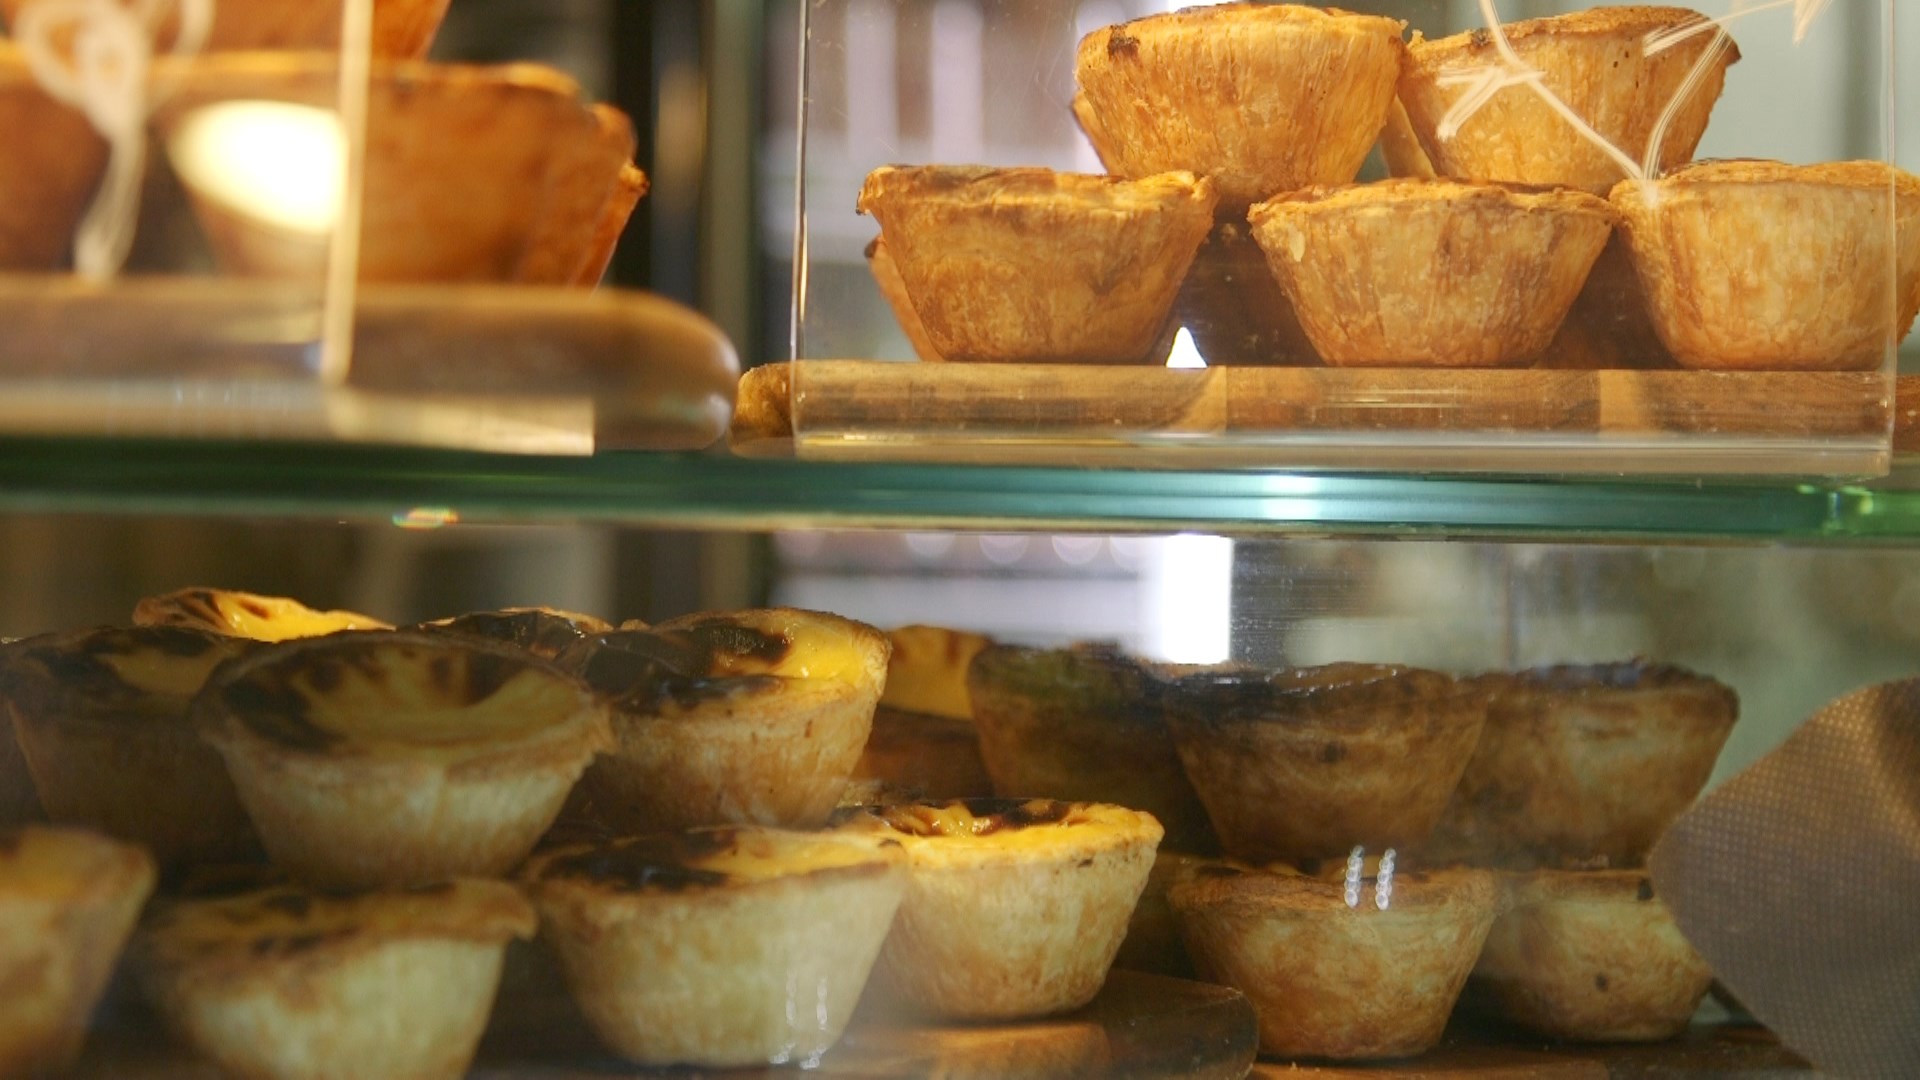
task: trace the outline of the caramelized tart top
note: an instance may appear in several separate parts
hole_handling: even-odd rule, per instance
[[[535,857],[523,874],[538,889],[542,884],[567,883],[615,893],[670,893],[739,887],[773,880],[823,874],[883,874],[905,864],[905,855],[896,841],[841,834],[803,833],[755,826],[730,826],[625,838],[562,847]]]
[[[132,615],[137,626],[179,626],[267,642],[274,642],[326,635],[337,631],[387,629],[388,623],[352,611],[319,611],[290,598],[264,596],[236,591],[201,588],[192,588],[140,600]]]
[[[174,625],[124,628],[100,628],[39,637],[10,645],[0,657],[0,690],[21,706],[49,718],[81,717],[135,721],[185,720],[190,702],[218,666],[257,649],[252,641]]]

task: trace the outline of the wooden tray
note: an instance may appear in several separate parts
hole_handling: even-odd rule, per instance
[[[1442,1046],[1414,1061],[1361,1066],[1347,1066],[1258,1062],[1250,1075],[1257,1080],[1359,1080],[1370,1077],[1395,1080],[1608,1080],[1649,1077],[1738,1077],[1747,1080],[1814,1077],[1813,1069],[1763,1028],[1747,1026],[1701,1026],[1678,1040],[1654,1044],[1590,1046],[1530,1042],[1466,1023],[1452,1028]]]
[[[737,357],[725,337],[703,317],[669,300],[643,293],[481,285],[360,288],[353,359],[343,384],[329,385],[319,374],[320,309],[315,291],[294,283],[206,278],[127,279],[96,287],[76,279],[0,275],[0,433],[52,436],[156,436],[364,442],[533,453],[585,454],[600,449],[691,450],[710,445],[726,433],[738,373]]]
[[[904,460],[950,460],[1147,467],[1270,466],[1499,471],[1711,472],[1875,474],[1885,471],[1894,410],[1889,379],[1878,373],[1735,373],[1679,371],[1461,371],[1246,367],[1196,370],[1056,365],[964,365],[820,360],[755,369],[742,379],[731,436],[741,452]]]

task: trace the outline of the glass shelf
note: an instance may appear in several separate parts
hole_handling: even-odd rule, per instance
[[[652,526],[751,530],[860,527],[975,530],[1198,531],[1246,534],[1755,542],[1920,542],[1920,459],[1912,459],[1873,485],[1716,478],[1696,481],[1560,480],[1257,472],[1189,472],[851,464],[748,459],[722,454],[605,453],[589,458],[546,458],[348,446],[177,441],[0,439],[0,511],[247,515],[384,520],[421,527],[464,521],[588,520]]]

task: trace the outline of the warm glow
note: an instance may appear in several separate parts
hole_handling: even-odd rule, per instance
[[[188,187],[231,213],[259,223],[306,235],[326,236],[339,220],[344,192],[345,134],[334,112],[302,105],[259,101],[237,101],[197,109],[182,122],[167,147],[175,167]]]

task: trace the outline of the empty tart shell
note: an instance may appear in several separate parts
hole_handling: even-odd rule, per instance
[[[342,610],[314,610],[294,599],[209,588],[189,588],[140,600],[133,611],[135,626],[175,626],[264,642],[275,642],[325,635],[341,631],[388,629],[388,624],[360,613]]]
[[[1624,182],[1613,189],[1612,202],[1623,214],[1637,272],[1646,291],[1655,329],[1681,365],[1691,368],[1750,370],[1868,370],[1878,368],[1910,329],[1920,306],[1920,178],[1879,162],[1846,162],[1802,167],[1761,161],[1724,161],[1687,166],[1653,183]]]
[[[1002,645],[983,650],[973,662],[968,679],[983,758],[997,794],[1007,798],[1036,796],[1110,803],[1149,812],[1164,826],[1169,849],[1210,852],[1216,847],[1205,810],[1182,766],[1169,729],[1161,683],[1142,663],[1102,644],[1048,650]]]
[[[0,707],[10,719],[41,803],[52,822],[89,827],[146,846],[165,867],[258,856],[259,844],[219,754],[200,740],[188,716],[191,702],[215,668],[256,648],[247,641],[180,627],[105,628],[41,637],[10,646],[0,673]]]
[[[1451,367],[1507,367],[1532,361],[1549,346],[1611,234],[1616,216],[1603,199],[1565,189],[1535,190],[1444,180],[1392,180],[1373,184],[1299,191],[1259,204],[1249,213],[1254,235],[1309,339],[1327,364]]]
[[[154,861],[140,849],[76,829],[29,827],[0,833],[0,985],[5,987],[4,1005],[0,1007],[0,1076],[34,1076],[65,1070],[81,1052],[92,1011],[105,992],[120,955],[155,881]]]
[[[648,836],[559,849],[535,858],[523,873],[542,919],[543,936],[556,950],[573,995],[601,1040],[624,1058],[646,1065],[738,1066],[814,1062],[839,1039],[862,993],[907,884],[906,856],[897,844],[847,835],[795,833],[757,827],[727,827]]]
[[[1202,977],[1236,988],[1251,999],[1257,1012],[1261,1054],[1279,1057],[1368,1060],[1413,1056],[1436,1045],[1493,923],[1501,899],[1492,873],[1462,870],[1396,874],[1382,908],[1380,878],[1363,879],[1351,907],[1343,884],[1292,873],[1214,864],[1171,889],[1170,898],[1188,948]]]
[[[408,890],[334,894],[290,887],[164,904],[142,929],[134,948],[135,970],[146,993],[180,1039],[233,1075],[281,1080],[321,1080],[347,1076],[445,1080],[466,1075],[496,996],[507,942],[531,937],[537,925],[533,909],[513,886],[497,881],[459,880]]]
[[[859,199],[859,209],[880,221],[886,246],[935,352],[949,361],[1020,362],[1161,363],[1170,344],[1169,317],[1178,287],[1211,225],[1216,199],[1213,184],[1177,171],[1131,180],[1030,168],[1000,169],[955,166],[887,167],[869,173]]]
[[[895,789],[917,792],[919,797],[935,799],[986,795],[994,789],[981,755],[966,679],[973,658],[993,643],[982,635],[931,626],[902,626],[888,634],[891,645],[887,682],[854,778],[875,781]]]
[[[1636,161],[1645,161],[1656,125],[1669,106],[1678,100],[1652,173],[1691,159],[1723,88],[1726,69],[1740,57],[1731,40],[1709,28],[1649,57],[1645,49],[1648,36],[1706,22],[1700,13],[1679,7],[1612,6],[1508,24],[1504,34],[1523,63],[1541,73],[1540,82],[1609,143]],[[1602,196],[1627,173],[1527,85],[1502,88],[1450,138],[1440,137],[1442,119],[1473,86],[1447,82],[1465,72],[1503,69],[1493,35],[1481,29],[1427,42],[1416,35],[1398,92],[1410,127],[1434,172],[1441,176],[1538,185],[1564,185]],[[1679,96],[1695,68],[1704,62],[1703,75],[1683,99]]]
[[[560,286],[596,278],[605,264],[605,213],[615,205],[632,209],[634,132],[628,119],[610,107],[588,107],[576,82],[554,69],[528,64],[489,67],[388,60],[375,62],[369,84],[359,279],[379,283],[511,282]],[[331,225],[323,219],[287,218],[248,189],[237,189],[219,152],[245,130],[227,106],[295,105],[331,110],[337,97],[339,59],[332,53],[225,53],[157,66],[176,86],[155,111],[161,136],[221,266],[232,273],[311,280],[326,272]]]
[[[273,861],[314,884],[352,888],[429,884],[461,876],[499,876],[519,864],[554,820],[572,786],[594,756],[611,744],[605,712],[574,677],[525,652],[476,640],[402,632],[356,632],[271,646],[223,668],[194,704],[199,731],[223,754],[243,802]]]
[[[1472,979],[1470,996],[1505,1019],[1551,1038],[1590,1042],[1638,1042],[1668,1039],[1684,1032],[1713,981],[1710,967],[1686,940],[1643,872],[1616,870],[1548,870],[1510,876],[1506,883],[1508,903],[1489,934]]]
[[[881,957],[879,976],[887,990],[918,1012],[954,1021],[1012,1020],[1069,1011],[1090,1002],[1103,985],[1150,872],[1162,829],[1150,815],[1112,805],[1048,800],[968,799],[898,804],[850,811],[843,829],[897,840],[906,848],[912,870],[907,891]]]
[[[1568,860],[1605,859],[1615,866],[1637,866],[1672,820],[1690,806],[1711,775],[1716,760],[1739,714],[1736,693],[1716,680],[1671,665],[1636,662],[1543,668],[1519,674],[1486,676],[1473,682],[1488,701],[1486,725],[1434,838],[1433,854],[1483,865],[1518,868],[1559,865]]]
[[[1430,834],[1472,755],[1486,717],[1485,702],[1445,674],[1410,668],[1357,663],[1271,672],[1223,667],[1179,676],[1167,686],[1168,714],[1179,755],[1227,853],[1241,859],[1298,861],[1343,856],[1357,844],[1372,850],[1417,848]]]
[[[215,4],[204,47],[204,51],[316,49],[338,49],[345,15],[343,0],[249,0],[245,3]],[[417,58],[427,53],[441,25],[450,0],[373,0],[370,48],[375,57]],[[30,0],[0,0],[0,11],[17,33],[17,17]],[[156,41],[170,48],[178,32],[178,17],[170,14],[163,22]]]
[[[1352,181],[1382,129],[1405,61],[1404,23],[1394,19],[1297,5],[1236,3],[1192,8],[1095,30],[1080,41],[1075,62],[1080,95],[1075,110],[1107,169],[1134,178],[1175,170],[1188,170],[1216,181],[1224,209],[1236,210],[1280,192],[1318,184],[1342,184]]]
[[[509,608],[496,611],[471,613],[420,625],[413,629],[430,633],[437,632],[474,637],[517,647],[543,659],[552,660],[593,636],[612,631],[612,625],[594,616],[546,608]]]
[[[870,271],[883,297],[918,359],[927,362],[943,362],[944,358],[932,341],[907,291],[907,286],[883,237],[877,236],[866,246],[864,253]]]
[[[770,609],[683,617],[646,630],[624,630],[594,638],[563,658],[611,709],[614,747],[585,774],[578,811],[619,831],[664,831],[719,824],[815,827],[826,822],[859,762],[885,680],[890,646],[884,634],[864,624],[823,613]]]
[[[17,45],[0,39],[0,129],[8,132],[8,167],[0,173],[0,270],[44,271],[58,269],[68,261],[75,234],[109,161],[107,144],[81,112],[53,99],[38,83]]]

